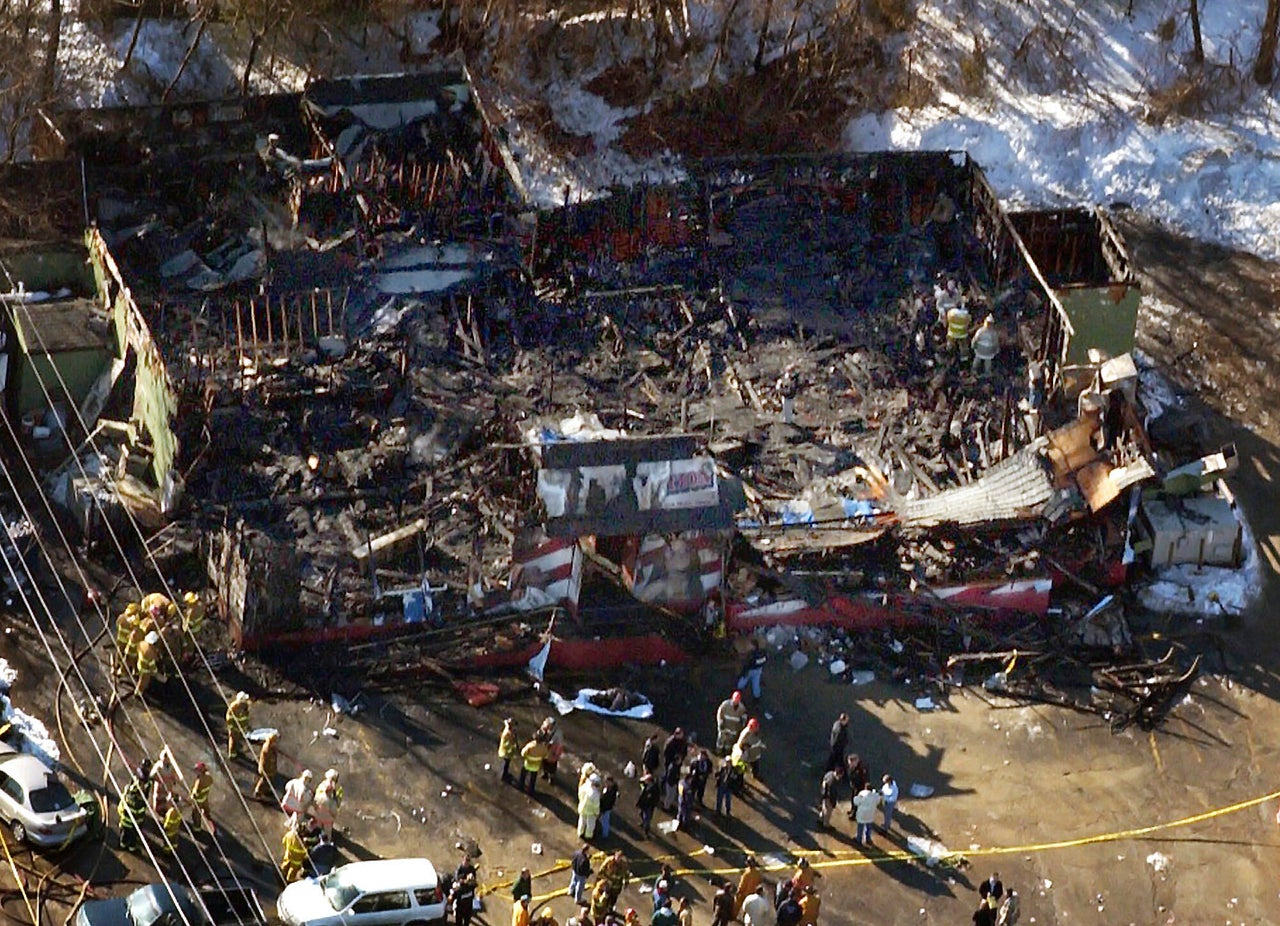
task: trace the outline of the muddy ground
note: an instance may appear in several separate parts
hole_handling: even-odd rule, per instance
[[[676,892],[695,898],[695,923],[707,923],[712,872],[735,877],[746,851],[782,863],[802,852],[822,870],[822,923],[967,923],[976,898],[974,886],[994,869],[1023,896],[1023,924],[1273,923],[1280,899],[1269,865],[1280,842],[1274,798],[1231,812],[1218,811],[1276,791],[1280,640],[1269,619],[1280,599],[1280,508],[1273,483],[1280,478],[1280,425],[1273,402],[1280,373],[1280,267],[1184,240],[1128,215],[1123,228],[1151,299],[1140,321],[1140,347],[1203,396],[1211,441],[1235,440],[1244,463],[1233,481],[1262,551],[1266,589],[1251,612],[1220,626],[1154,619],[1147,627],[1195,646],[1221,630],[1227,649],[1161,730],[1113,735],[1098,718],[1047,707],[1021,707],[969,688],[927,713],[914,708],[915,688],[878,681],[863,687],[836,685],[814,664],[794,674],[776,654],[767,671],[762,705],[768,750],[762,780],[728,822],[704,817],[692,832],[641,840],[634,826],[634,782],[624,782],[617,833],[599,846],[625,850],[640,876],[623,903],[650,910],[638,886],[662,858],[682,872]],[[505,924],[510,914],[505,885],[522,864],[534,869],[539,898],[563,890],[576,820],[568,783],[584,759],[618,773],[651,731],[679,724],[712,738],[714,706],[733,683],[737,658],[727,654],[692,665],[659,669],[631,678],[659,707],[652,724],[573,714],[564,720],[567,751],[557,789],[531,800],[498,783],[494,752],[500,719],[510,713],[525,732],[550,711],[532,694],[482,709],[468,707],[442,687],[362,698],[360,713],[335,720],[321,701],[268,698],[255,707],[254,724],[283,730],[286,774],[302,766],[340,769],[346,786],[341,859],[423,853],[451,869],[460,839],[479,842],[488,924]],[[915,782],[935,789],[927,799],[903,798],[898,831],[867,853],[851,842],[852,823],[839,816],[833,833],[815,833],[813,808],[829,724],[841,709],[853,716],[854,746],[875,773],[892,771],[905,791]],[[19,671],[16,703],[48,721],[90,786],[101,782],[101,764],[65,696],[54,705],[58,676],[28,620],[11,615],[0,651]],[[222,778],[214,792],[221,837],[203,843],[206,857],[225,858],[259,881],[265,899],[274,896],[267,857],[278,857],[283,818],[271,806],[237,800]],[[131,703],[116,717],[117,744],[131,759],[170,740],[185,762],[214,758],[203,722],[178,684],[157,691],[149,712]],[[150,866],[117,852],[112,834],[105,852],[91,844],[61,860],[65,871],[91,878],[103,894],[124,891],[119,879],[154,879]],[[932,836],[971,861],[968,868],[928,868],[896,856],[907,834]],[[209,673],[198,672],[188,681],[214,732],[222,731]],[[61,922],[74,893],[55,890],[45,920]],[[617,679],[553,677],[550,684],[563,691]],[[245,683],[232,666],[217,671],[226,695]],[[201,855],[187,842],[181,856],[199,878]],[[247,793],[252,769],[240,761],[231,772]],[[22,917],[21,897],[9,892],[0,907]],[[93,685],[102,684],[93,656],[80,662]],[[546,900],[563,920],[571,905],[562,895]],[[61,622],[73,644],[82,632],[65,616]],[[1199,822],[1135,832],[1200,815]]]

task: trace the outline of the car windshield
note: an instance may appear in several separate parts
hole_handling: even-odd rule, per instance
[[[343,872],[339,870],[323,878],[321,883],[326,899],[335,911],[342,911],[360,895],[358,889],[343,878]]]
[[[73,809],[76,805],[71,795],[61,783],[51,777],[46,780],[45,787],[31,791],[29,797],[32,810],[36,813],[56,813]]]
[[[126,900],[128,918],[134,926],[150,926],[158,917],[161,912],[156,904],[153,891],[146,888],[142,888],[131,893]]]

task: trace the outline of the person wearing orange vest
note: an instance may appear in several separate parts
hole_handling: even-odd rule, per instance
[[[820,909],[821,900],[814,887],[810,885],[803,889],[803,893],[799,901],[802,913],[801,926],[816,926]]]

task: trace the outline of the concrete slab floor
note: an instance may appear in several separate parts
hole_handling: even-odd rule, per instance
[[[1097,718],[1053,708],[1017,706],[971,689],[957,692],[930,713],[914,708],[915,690],[879,682],[860,687],[835,684],[816,663],[794,673],[776,655],[766,670],[760,713],[768,746],[760,784],[752,784],[730,821],[704,814],[692,831],[641,839],[636,826],[636,783],[621,777],[627,760],[638,760],[644,735],[680,724],[704,742],[714,741],[714,707],[732,687],[737,660],[719,659],[647,672],[637,682],[659,708],[654,724],[573,713],[562,720],[566,749],[556,785],[530,798],[499,782],[496,744],[502,716],[510,715],[526,735],[551,709],[533,696],[476,710],[444,692],[362,697],[360,713],[334,721],[325,704],[291,701],[256,704],[252,724],[282,729],[284,755],[279,786],[300,767],[341,770],[347,799],[340,818],[339,860],[421,853],[452,870],[460,839],[479,842],[486,924],[505,924],[510,914],[508,883],[525,864],[535,872],[534,892],[563,920],[573,907],[562,893],[574,844],[576,770],[588,759],[619,779],[622,789],[614,835],[596,845],[625,851],[637,876],[620,901],[648,915],[652,904],[640,888],[665,860],[680,872],[676,895],[694,898],[695,923],[708,922],[713,876],[736,878],[746,852],[782,865],[802,853],[820,870],[823,923],[966,923],[976,902],[975,886],[994,869],[1023,897],[1022,923],[1266,923],[1280,900],[1263,867],[1278,845],[1274,798],[1234,812],[1213,813],[1272,791],[1280,708],[1244,685],[1204,678],[1160,731],[1111,734]],[[856,845],[842,806],[829,833],[816,832],[814,807],[830,723],[842,709],[851,715],[851,749],[863,756],[875,778],[889,770],[904,790],[896,830],[867,852]],[[213,804],[223,835],[205,850],[245,867],[278,856],[284,818],[275,808],[249,800],[247,813],[218,775]],[[213,756],[208,741],[172,685],[157,692],[154,726],[134,707],[132,715],[150,755],[162,734],[186,764]],[[907,835],[930,836],[970,858],[969,868],[931,868],[900,858]],[[154,879],[150,866],[114,850],[99,866],[95,879]],[[87,742],[67,714],[67,744],[93,773]],[[87,846],[67,861],[65,868],[88,877],[98,852]],[[1207,813],[1203,821],[1124,837],[1129,830],[1165,824]],[[235,781],[248,794],[254,777],[247,761],[233,764]],[[117,728],[126,753],[141,753],[122,716]],[[14,694],[35,713],[44,687]],[[935,789],[926,800],[907,796],[913,782]],[[40,675],[39,655],[24,645],[30,674]],[[264,902],[275,898],[266,868],[260,867]],[[181,854],[199,876],[197,853],[189,842]]]

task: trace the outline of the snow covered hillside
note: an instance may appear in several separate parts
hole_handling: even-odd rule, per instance
[[[826,142],[849,149],[964,148],[979,161],[1001,194],[1019,205],[1126,203],[1191,235],[1280,258],[1280,118],[1275,88],[1258,88],[1249,78],[1266,0],[1201,0],[1205,65],[1190,66],[1191,33],[1183,0],[918,0],[902,23],[867,25],[884,1],[817,0],[774,4],[763,42],[764,5],[695,0],[658,16],[626,23],[624,9],[587,5],[519,15],[520,35],[502,29],[470,50],[470,64],[509,119],[511,136],[534,195],[545,204],[598,195],[612,183],[678,176],[678,155],[699,155],[699,136],[724,148],[741,128],[744,150],[759,150],[760,126],[772,131],[771,149],[804,150]],[[63,90],[80,105],[140,103],[157,98],[181,70],[173,96],[216,96],[237,92],[247,50],[228,28],[212,25],[188,57],[196,29],[180,23],[144,22],[128,64],[133,22],[112,25],[67,21],[59,58]],[[249,84],[256,90],[295,89],[310,75],[424,67],[441,47],[438,13],[430,10],[368,28],[335,28],[297,38],[298,47],[261,54]],[[788,84],[807,56],[848,67],[842,76],[787,101]],[[753,91],[759,97],[747,109],[777,108],[777,125],[755,111],[755,137],[749,138],[739,113],[718,122],[718,113]],[[751,87],[748,80],[784,60],[802,63],[776,74],[777,84]],[[832,126],[796,126],[795,115],[817,108]],[[653,25],[685,36],[663,48]]]

